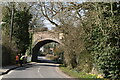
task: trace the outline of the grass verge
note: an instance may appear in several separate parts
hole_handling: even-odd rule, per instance
[[[63,72],[70,76],[74,78],[97,78],[97,75],[93,74],[88,74],[83,72],[79,72],[74,69],[70,69],[67,67],[61,66],[58,68],[61,68],[59,69],[63,71],[61,72]]]

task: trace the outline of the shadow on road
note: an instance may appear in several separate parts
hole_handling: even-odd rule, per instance
[[[41,66],[46,67],[44,66],[54,67],[58,67],[58,65],[52,64],[53,65],[49,64],[39,64],[35,66]]]
[[[58,64],[54,61],[45,59],[40,59],[42,60],[38,60],[37,63],[43,63],[36,66],[46,66],[53,67],[57,67],[59,66],[55,64]],[[51,66],[51,64],[52,64],[52,65]]]
[[[16,69],[17,70],[25,70],[32,67],[36,67],[40,66],[45,67],[47,66],[52,67],[58,67],[60,66],[55,64],[58,64],[54,61],[45,59],[40,59],[42,60],[38,60],[38,61],[34,63],[30,63],[25,65],[22,65],[24,66]],[[38,63],[38,64],[37,65],[37,63]],[[42,64],[39,64],[40,63]]]
[[[42,60],[38,60],[37,63],[51,63],[56,64],[56,62],[54,61],[43,59]]]
[[[23,65],[23,66],[16,69],[14,70],[27,70],[25,69],[30,68],[34,66],[35,65],[30,64],[27,64]]]

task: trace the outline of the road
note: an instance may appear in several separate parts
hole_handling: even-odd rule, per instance
[[[31,63],[28,65],[26,65],[23,67],[18,68],[14,70],[3,76],[3,78],[69,78],[68,76],[63,73],[58,69],[58,65],[54,63],[51,61],[44,59],[46,58],[41,58],[41,61],[37,63]],[[4,79],[6,80],[8,79]]]

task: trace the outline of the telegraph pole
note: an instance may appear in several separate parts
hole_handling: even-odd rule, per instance
[[[7,23],[5,22],[0,22],[0,69],[2,69],[2,32],[1,27],[2,29],[2,24]]]
[[[13,28],[13,23],[14,19],[13,21],[14,17],[14,2],[12,2],[12,9],[11,14],[11,18],[10,31],[10,42],[12,42],[12,38]]]

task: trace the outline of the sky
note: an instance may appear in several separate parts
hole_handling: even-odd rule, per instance
[[[42,23],[44,23],[44,27],[46,27],[50,30],[53,29],[51,28],[56,26],[54,25],[53,25],[47,20],[46,20]]]

